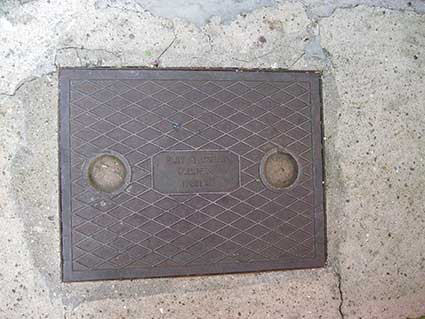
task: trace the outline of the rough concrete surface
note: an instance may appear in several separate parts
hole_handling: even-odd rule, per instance
[[[30,1],[2,0],[0,4],[0,175],[0,258],[0,318],[329,318],[414,318],[425,314],[425,205],[423,199],[425,138],[423,108],[425,97],[425,1],[366,0],[286,1],[177,1],[179,10],[174,10],[163,1],[123,0],[96,0]],[[154,66],[246,67],[310,69],[323,71],[323,85],[328,247],[328,263],[325,269],[218,276],[62,284],[60,278],[60,246],[59,239],[57,115],[58,111],[57,70],[59,66]]]

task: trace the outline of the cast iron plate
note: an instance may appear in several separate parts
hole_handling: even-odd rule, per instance
[[[322,175],[320,75],[313,72],[279,72],[219,70],[103,69],[61,69],[60,74],[60,154],[63,281],[74,281],[210,274],[320,267],[325,263],[325,232]],[[98,191],[92,187],[87,177],[88,163],[101,154],[110,154],[119,158],[128,171],[121,188],[109,193]],[[288,152],[298,164],[298,177],[290,187],[279,189],[265,186],[260,175],[260,164],[264,156],[274,150]]]

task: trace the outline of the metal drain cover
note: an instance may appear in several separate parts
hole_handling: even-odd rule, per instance
[[[223,70],[61,69],[60,74],[60,160],[63,281],[135,278],[274,270],[323,266],[325,261],[325,230],[323,210],[320,75],[312,72],[271,72]]]

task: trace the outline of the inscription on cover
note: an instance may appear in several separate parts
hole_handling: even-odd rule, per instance
[[[227,151],[168,151],[157,154],[153,158],[153,188],[163,193],[195,193],[218,192],[228,192],[236,189],[239,185],[239,157],[234,153]]]

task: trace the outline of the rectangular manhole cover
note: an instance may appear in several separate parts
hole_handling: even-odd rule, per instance
[[[324,266],[325,260],[325,235],[322,168],[320,76],[313,72],[270,72],[222,70],[74,69],[61,69],[60,74],[60,155],[63,281],[135,278],[292,269]]]

